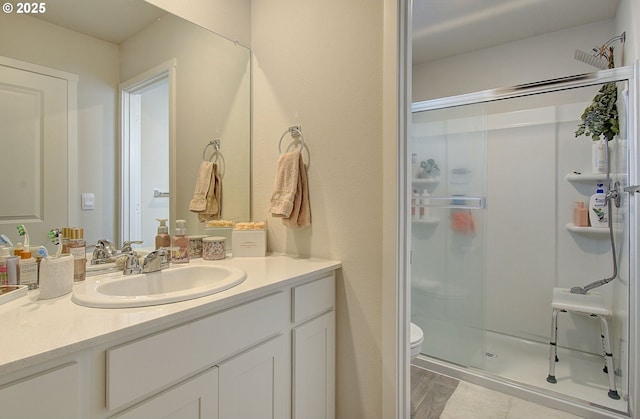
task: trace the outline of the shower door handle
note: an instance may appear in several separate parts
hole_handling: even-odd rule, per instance
[[[455,196],[436,197],[430,196],[427,198],[421,198],[427,200],[426,206],[439,208],[468,209],[484,209],[486,206],[486,196],[463,196],[453,195]]]

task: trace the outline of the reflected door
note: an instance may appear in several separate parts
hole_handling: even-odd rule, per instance
[[[69,182],[74,180],[68,170],[68,154],[69,116],[68,107],[76,98],[69,96],[69,84],[76,84],[75,76],[50,69],[0,57],[0,140],[1,144],[0,167],[0,230],[15,242],[24,240],[17,235],[16,225],[24,223],[29,233],[31,246],[48,244],[48,232],[51,228],[68,226]]]

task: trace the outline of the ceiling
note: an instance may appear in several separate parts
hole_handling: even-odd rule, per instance
[[[119,44],[167,13],[167,12],[141,0],[56,0],[47,3],[47,12],[36,16],[41,19],[112,43]]]
[[[619,0],[413,0],[413,60],[414,64],[443,58],[568,28],[615,17]]]

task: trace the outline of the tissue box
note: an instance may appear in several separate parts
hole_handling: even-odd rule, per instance
[[[266,254],[266,229],[259,230],[233,230],[232,235],[232,257],[264,257]]]

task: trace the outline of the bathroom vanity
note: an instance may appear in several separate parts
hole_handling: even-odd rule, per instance
[[[0,417],[21,418],[334,418],[335,316],[335,272],[340,262],[311,259],[298,259],[285,256],[269,256],[264,258],[239,258],[205,263],[227,264],[246,270],[247,279],[233,288],[205,297],[176,303],[134,308],[108,309],[84,307],[73,303],[70,295],[51,300],[37,300],[37,290],[27,296],[0,306]]]

